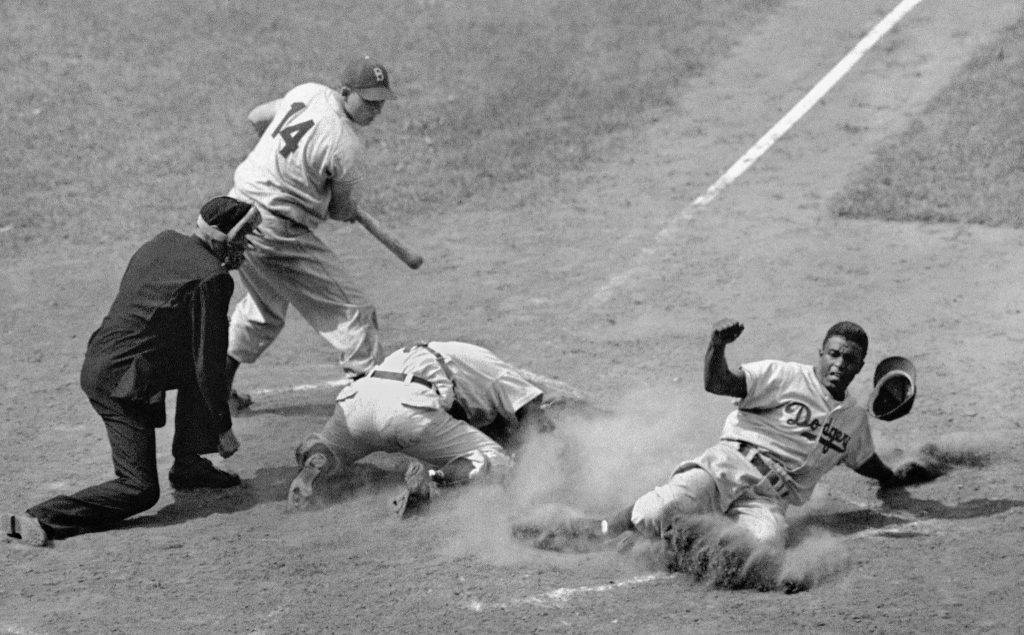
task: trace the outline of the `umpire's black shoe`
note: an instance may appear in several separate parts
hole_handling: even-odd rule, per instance
[[[49,542],[49,538],[39,520],[31,516],[18,514],[6,515],[7,523],[7,529],[6,533],[7,537],[19,541],[24,544],[39,547],[44,546]]]
[[[197,461],[190,461],[186,462],[176,461],[169,472],[169,480],[172,487],[177,490],[190,490],[200,488],[227,488],[239,485],[242,480],[236,475],[217,468],[208,460],[197,456]]]

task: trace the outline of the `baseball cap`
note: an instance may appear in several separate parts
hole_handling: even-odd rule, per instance
[[[385,67],[368,56],[364,56],[351,62],[345,69],[342,78],[343,85],[349,87],[365,100],[376,101],[396,98],[395,94],[390,89],[388,72]]]
[[[873,381],[874,389],[869,401],[869,408],[872,415],[877,418],[886,421],[891,421],[909,413],[913,405],[916,394],[916,367],[909,359],[899,356],[894,356],[883,359],[876,367]]]

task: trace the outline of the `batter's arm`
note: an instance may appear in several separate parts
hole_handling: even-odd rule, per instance
[[[250,123],[254,128],[258,136],[262,135],[273,119],[282,103],[283,99],[276,99],[257,106],[250,111],[247,118]]]
[[[358,206],[353,196],[355,181],[346,175],[339,176],[331,179],[332,195],[328,207],[328,215],[331,219],[349,223],[357,221]]]
[[[743,331],[743,325],[735,320],[724,319],[715,323],[706,354],[704,364],[704,389],[712,394],[742,398],[747,394],[746,380],[745,375],[740,371],[730,369],[725,356],[725,347],[730,343],[736,340]]]

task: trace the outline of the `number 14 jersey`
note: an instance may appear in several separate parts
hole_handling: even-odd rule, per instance
[[[263,215],[268,213],[285,218],[312,229],[328,218],[327,210],[332,194],[332,183],[337,181],[351,190],[356,182],[356,165],[362,150],[362,143],[344,112],[340,93],[324,85],[307,82],[292,89],[282,98],[280,106],[255,147],[234,172],[234,185],[228,196],[253,203]]]

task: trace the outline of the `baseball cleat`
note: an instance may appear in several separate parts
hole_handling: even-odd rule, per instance
[[[6,535],[27,545],[41,547],[46,545],[49,539],[39,520],[33,517],[26,515],[9,515],[8,530]]]
[[[228,400],[229,409],[232,415],[236,415],[249,409],[254,401],[249,394],[239,392],[232,388]]]
[[[586,552],[603,549],[614,542],[615,536],[609,536],[605,531],[605,524],[601,519],[587,518],[564,518],[551,523],[522,523],[513,526],[512,532],[514,538],[530,543],[535,548],[551,551],[566,552]],[[630,544],[624,547],[627,551],[633,546]]]
[[[302,511],[307,510],[315,506],[313,500],[314,484],[324,468],[327,464],[327,459],[322,453],[317,453],[310,456],[305,462],[300,472],[291,483],[288,494],[289,507],[295,511]]]
[[[404,490],[391,501],[391,510],[399,519],[404,518],[416,511],[422,511],[430,500],[432,479],[426,466],[421,461],[412,461],[407,468],[404,476],[405,484]]]

